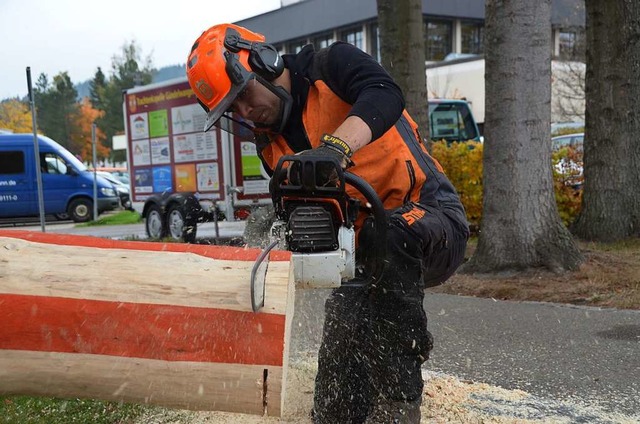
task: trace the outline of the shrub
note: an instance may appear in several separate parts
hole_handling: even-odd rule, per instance
[[[555,196],[559,214],[563,222],[566,226],[570,226],[577,216],[581,209],[583,176],[582,173],[582,152],[573,147],[565,147],[553,152],[552,159]]]
[[[482,218],[482,203],[483,191],[482,182],[483,164],[482,160],[483,148],[482,143],[472,141],[447,144],[444,140],[432,143],[432,154],[442,165],[448,177],[456,189],[466,210],[468,220],[473,231],[478,229]],[[572,148],[563,148],[553,153],[552,160],[555,196],[559,214],[564,224],[568,226],[574,221],[580,211],[582,192],[582,174],[573,166],[566,166],[562,164],[573,163],[582,163],[580,153]]]
[[[448,144],[444,141],[433,142],[432,149],[433,155],[442,165],[448,177],[456,189],[466,210],[468,220],[472,227],[478,228],[482,214],[482,198],[483,194],[482,179],[482,159],[483,147],[482,143],[473,141],[465,142],[456,142]]]

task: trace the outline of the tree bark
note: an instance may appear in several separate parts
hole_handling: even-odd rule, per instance
[[[428,144],[429,136],[429,121],[425,61],[425,45],[424,26],[421,0],[377,0],[378,21],[381,47],[381,59],[383,67],[389,72],[401,88],[405,97],[407,110],[419,126],[419,130],[424,142]]]
[[[584,188],[581,212],[573,228],[574,233],[583,239],[599,241],[615,241],[639,234],[640,228],[640,120],[637,102],[640,95],[640,6],[636,0],[622,0],[613,2],[586,0],[587,22],[586,122],[584,148]]]
[[[543,267],[556,271],[576,269],[583,259],[571,235],[561,222],[555,201],[551,165],[550,117],[551,79],[551,0],[486,0],[486,34],[486,111],[483,172],[484,187],[483,216],[477,251],[468,263],[463,267],[462,272],[493,272],[505,270],[521,270],[533,267]]]

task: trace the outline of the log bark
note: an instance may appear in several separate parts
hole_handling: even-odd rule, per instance
[[[184,409],[229,411],[280,417],[284,401],[288,343],[293,306],[288,252],[272,252],[267,273],[265,307],[255,314],[251,308],[249,280],[252,266],[260,250],[231,247],[115,241],[90,237],[54,235],[10,230],[0,232],[0,306],[3,318],[0,328],[0,394],[90,398],[152,404]]]

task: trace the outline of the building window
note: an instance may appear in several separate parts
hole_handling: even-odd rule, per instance
[[[313,37],[313,44],[315,49],[318,50],[322,48],[325,48],[332,44],[335,40],[333,36],[333,32],[328,32],[330,33],[326,33]]]
[[[363,31],[361,26],[353,28],[351,28],[340,32],[340,40],[344,41],[353,45],[359,48],[364,51],[365,50],[364,45],[364,40]]]
[[[469,21],[461,21],[461,53],[478,54],[483,54],[483,44],[484,28],[482,23]]]
[[[560,32],[559,37],[559,58],[566,60],[573,59],[576,54],[576,33],[572,32]]]
[[[373,23],[369,25],[369,29],[370,51],[368,52],[373,58],[379,62],[381,62],[381,50],[379,34],[379,27],[377,23]]]
[[[440,61],[444,59],[447,54],[452,52],[452,21],[447,21],[427,20],[425,24],[426,43],[425,50],[426,61]]]
[[[297,40],[291,41],[287,43],[287,52],[290,53],[297,53],[301,51],[304,46],[308,44],[306,40],[307,39],[301,39]]]

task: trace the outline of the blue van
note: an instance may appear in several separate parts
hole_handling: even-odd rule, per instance
[[[67,215],[76,222],[87,222],[93,218],[93,188],[94,176],[81,161],[58,143],[45,136],[38,135],[45,213],[59,217]],[[34,134],[24,134],[0,133],[0,218],[39,216],[39,207],[34,142]],[[119,207],[119,200],[111,183],[97,176],[98,214]]]

